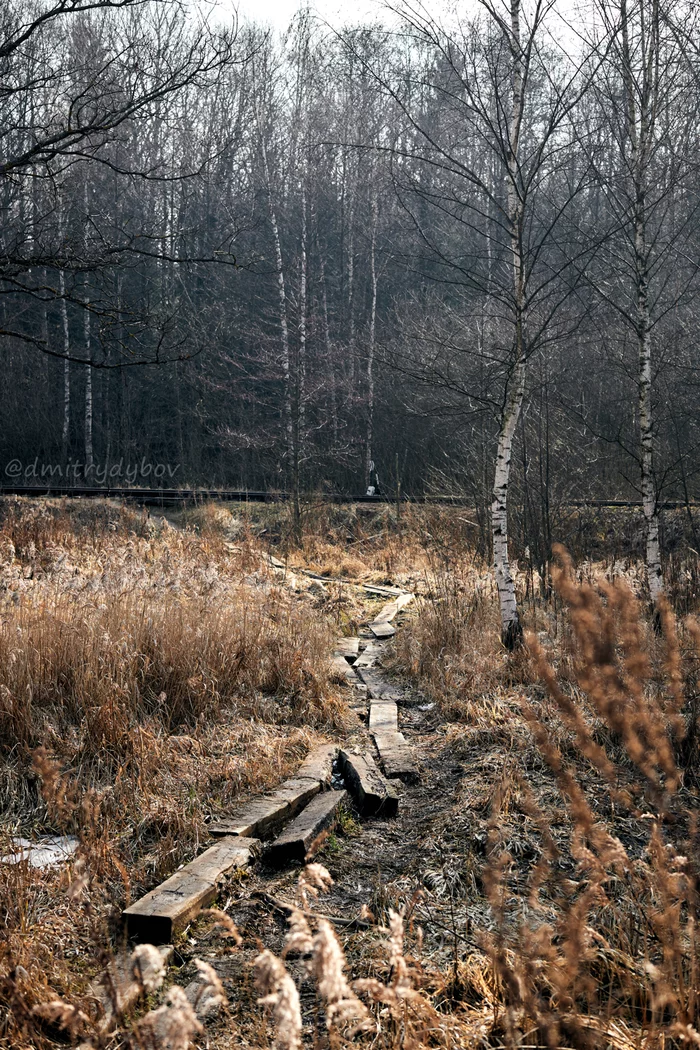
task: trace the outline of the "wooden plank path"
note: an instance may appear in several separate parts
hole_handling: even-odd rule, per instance
[[[276,836],[265,853],[265,860],[271,866],[308,861],[322,845],[348,795],[347,790],[329,790],[339,746],[326,743],[309,754],[294,775],[275,790],[239,806],[208,826],[215,843],[123,912],[128,935],[133,939],[165,945],[203,909],[214,901],[226,876],[235,870],[247,868],[262,850],[261,840]],[[369,731],[374,740],[385,776],[381,772],[369,751],[341,750],[339,759],[346,781],[363,816],[396,816],[399,796],[385,777],[412,781],[419,777],[408,742],[399,730],[398,703],[402,693],[383,677],[377,666],[385,649],[382,641],[396,632],[390,623],[414,595],[366,586],[367,590],[392,596],[369,626],[374,638],[368,640],[361,653],[359,637],[338,639],[331,669],[342,682],[365,691],[369,701]]]
[[[330,785],[334,762],[338,752],[338,746],[333,744],[322,745],[309,754],[297,771],[294,778],[287,780],[274,791],[236,808],[233,813],[219,819],[208,826],[209,833],[216,836],[235,835],[264,838],[276,830],[287,820],[294,816],[310,802],[315,795]]]
[[[377,641],[369,641],[364,651],[354,663],[354,669],[367,687],[370,699],[369,716],[369,727],[379,754],[382,766],[387,777],[396,777],[413,783],[420,778],[408,741],[399,730],[398,713],[398,702],[402,695],[400,690],[382,676],[377,667],[383,651],[383,646],[379,640],[384,636],[385,629],[401,610],[413,600],[414,595],[406,593],[401,595],[382,609],[369,626]]]
[[[285,782],[275,791],[263,798],[255,800],[242,806],[230,816],[222,818],[208,825],[208,832],[215,836],[241,836],[263,838],[286,820],[294,816],[321,791],[321,783],[319,779],[305,778],[294,778]]]

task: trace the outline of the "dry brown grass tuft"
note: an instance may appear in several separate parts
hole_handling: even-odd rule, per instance
[[[394,640],[396,667],[417,681],[423,691],[437,703],[444,717],[453,721],[498,723],[499,719],[496,709],[500,704],[499,687],[508,681],[516,669],[514,659],[505,654],[498,641],[498,612],[491,576],[479,561],[470,559],[448,569],[434,569],[426,575],[426,585],[417,610]]]

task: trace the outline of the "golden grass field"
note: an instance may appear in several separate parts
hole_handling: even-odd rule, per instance
[[[0,856],[14,834],[75,833],[81,842],[71,865],[41,871],[0,862],[0,1045],[8,1047],[307,1047],[673,1047],[699,1044],[697,905],[698,839],[698,627],[664,607],[660,635],[646,613],[634,562],[572,566],[562,552],[550,596],[524,573],[518,577],[529,644],[513,656],[501,650],[491,572],[471,546],[473,530],[463,512],[429,509],[405,511],[320,507],[308,518],[301,548],[291,546],[285,508],[202,507],[164,519],[105,503],[6,500],[0,524]],[[256,924],[239,932],[225,909],[204,916],[180,951],[201,976],[202,998],[224,1008],[212,1028],[160,971],[158,961],[141,948],[131,964],[140,995],[136,1007],[108,1027],[89,985],[122,947],[118,917],[124,905],[194,855],[208,818],[286,778],[317,741],[349,739],[356,730],[341,685],[331,679],[330,658],[337,635],[354,633],[378,605],[345,582],[318,586],[300,571],[304,567],[338,579],[397,584],[418,596],[391,647],[390,668],[407,692],[406,730],[423,762],[423,781],[393,834],[409,843],[410,860],[371,875],[386,859],[386,843],[348,818],[344,834],[288,890],[299,904],[287,930]],[[346,891],[360,858],[368,872],[363,931],[352,934],[322,916],[360,903]],[[227,981],[197,951],[223,937],[217,958],[232,967]],[[687,587],[678,606],[692,609],[695,598]],[[269,553],[285,564],[284,572],[270,566]]]

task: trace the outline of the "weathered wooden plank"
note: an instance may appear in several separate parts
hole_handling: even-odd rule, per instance
[[[310,859],[322,844],[336,820],[339,806],[347,799],[347,790],[325,792],[317,796],[282,833],[273,843],[268,850],[265,858],[268,864],[275,867],[292,862],[302,863]]]
[[[369,720],[369,727],[371,732],[376,730],[380,732],[398,732],[398,711],[397,704],[391,700],[374,700],[370,703]]]
[[[399,597],[404,593],[400,589],[386,586],[362,584],[362,588],[369,593],[374,593],[383,596],[394,596]]]
[[[385,605],[375,617],[373,622],[369,625],[371,629],[375,625],[387,623],[393,620],[400,610],[410,603],[413,599],[413,594],[407,593],[402,593],[395,598],[395,600]]]
[[[258,840],[231,836],[221,840],[123,912],[129,937],[155,944],[167,943],[203,908],[215,900],[223,877],[234,869],[247,867],[259,846]]]
[[[360,668],[371,667],[375,665],[384,651],[384,647],[380,644],[370,640],[364,650],[359,656],[354,665],[354,669],[360,670]]]
[[[377,730],[372,733],[380,758],[385,775],[390,778],[396,777],[409,782],[415,782],[420,778],[408,744],[402,733],[382,730]]]
[[[373,668],[359,668],[358,674],[367,687],[371,698],[377,700],[392,700],[397,701],[402,698],[402,694],[399,688],[394,685],[383,677]]]
[[[263,838],[275,831],[283,822],[295,815],[321,790],[321,778],[297,777],[284,782],[278,789],[266,796],[244,804],[232,813],[208,825],[208,832],[215,836],[227,836],[232,835],[256,838]]]
[[[370,629],[376,638],[381,639],[385,639],[391,637],[396,633],[396,629],[386,622],[376,622],[376,621],[369,624]]]
[[[398,798],[394,789],[381,774],[370,752],[357,752],[341,750],[340,759],[345,779],[356,800],[361,813],[368,816],[382,815],[389,817],[397,816],[398,808]]]
[[[357,656],[359,651],[359,645],[360,639],[356,636],[350,637],[342,637],[338,638],[336,646],[336,652],[347,658],[353,658]]]
[[[399,611],[395,601],[384,606],[375,617],[373,621],[374,624],[387,623],[391,621],[397,614]]]
[[[308,755],[295,774],[296,778],[307,778],[317,780],[323,785],[329,785],[332,777],[333,765],[338,753],[338,744],[325,744],[315,749]]]
[[[333,677],[345,682],[347,684],[354,685],[360,682],[352,667],[341,654],[336,653],[332,658],[331,663],[331,672]]]

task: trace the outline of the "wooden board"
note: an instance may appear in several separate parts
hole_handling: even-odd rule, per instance
[[[383,596],[394,596],[399,597],[404,593],[399,589],[386,586],[363,584],[362,585],[365,591]]]
[[[375,617],[373,622],[374,624],[387,623],[391,621],[397,614],[399,610],[396,603],[392,602],[384,606]]]
[[[354,665],[354,669],[358,669],[366,667],[371,667],[375,665],[384,651],[384,647],[376,642],[370,640],[364,650],[359,656]]]
[[[395,686],[384,678],[374,668],[360,668],[357,673],[367,687],[371,698],[377,700],[391,700],[398,701],[402,698],[402,694],[398,687]]]
[[[356,636],[351,637],[341,637],[337,640],[336,647],[336,652],[345,657],[353,658],[357,656],[359,651],[359,645],[360,639]]]
[[[303,863],[311,858],[320,847],[335,822],[339,806],[347,800],[347,790],[325,792],[317,796],[282,833],[272,844],[268,850],[265,858],[268,864],[275,867],[294,862]]]
[[[297,814],[321,789],[321,778],[297,777],[284,782],[277,790],[262,798],[256,799],[241,806],[232,813],[208,825],[208,832],[215,836],[227,836],[232,835],[256,838],[264,838],[273,833],[286,820]]]
[[[377,731],[384,732],[398,732],[398,709],[395,701],[377,701],[373,700],[370,705],[369,718],[369,727],[371,732]]]
[[[359,680],[353,669],[341,653],[335,653],[331,661],[331,672],[333,677],[350,685],[359,684]]]
[[[370,629],[376,638],[381,639],[385,639],[391,637],[396,633],[396,629],[386,622],[376,622],[376,621],[369,624]]]
[[[414,596],[409,593],[404,593],[397,596],[395,600],[385,605],[375,617],[373,622],[369,625],[371,629],[380,624],[387,624],[395,618],[399,611],[411,602]]]
[[[128,935],[135,939],[155,944],[169,943],[175,934],[190,922],[200,910],[216,900],[223,877],[234,869],[247,867],[259,846],[258,840],[231,836],[221,840],[123,912]]]
[[[322,786],[330,785],[334,762],[337,756],[338,750],[338,744],[325,744],[315,749],[308,755],[295,774],[295,778],[307,778],[318,780]]]
[[[415,782],[420,778],[408,744],[402,733],[380,730],[372,732],[385,775],[390,778],[396,777],[409,782]]]
[[[356,752],[341,750],[340,759],[344,776],[362,814],[368,816],[381,816],[394,817],[398,811],[398,798],[394,789],[381,774],[370,752]]]

